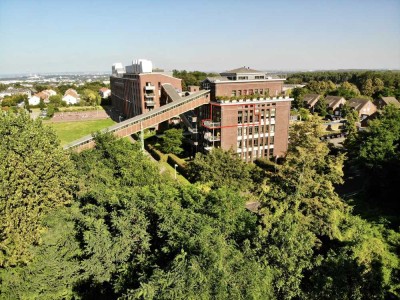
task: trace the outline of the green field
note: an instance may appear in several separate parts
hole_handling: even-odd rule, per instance
[[[70,142],[80,138],[84,136],[105,128],[115,124],[114,120],[108,119],[104,120],[77,121],[71,122],[67,122],[53,123],[44,121],[44,125],[45,124],[52,127],[56,132],[61,142],[62,147]]]

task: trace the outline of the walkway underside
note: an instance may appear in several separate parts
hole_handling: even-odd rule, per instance
[[[111,132],[118,137],[124,137],[129,136],[142,130],[148,128],[153,127],[176,116],[178,116],[186,112],[194,109],[205,104],[209,103],[209,90],[204,90],[179,99],[153,110],[129,119],[102,130],[102,132]],[[95,147],[94,146],[93,135],[87,135],[66,145],[63,149],[71,149],[78,152]]]

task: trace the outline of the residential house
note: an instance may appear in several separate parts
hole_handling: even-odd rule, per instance
[[[107,88],[104,87],[99,90],[99,95],[100,93],[101,98],[105,99],[109,97],[111,94],[111,90]]]
[[[358,114],[361,119],[362,120],[373,114],[377,111],[377,107],[369,100],[367,99],[357,98],[353,98],[349,100],[348,100],[347,104],[358,112]]]
[[[27,88],[16,88],[10,87],[5,90],[0,92],[0,98],[4,98],[6,96],[10,96],[18,94],[24,94],[28,96],[28,98],[32,96],[31,90]]]
[[[305,103],[308,109],[312,112],[314,112],[314,108],[316,104],[319,100],[321,97],[321,95],[315,94],[306,94],[305,96],[304,94],[303,100]]]
[[[31,106],[35,106],[40,104],[40,97],[39,97],[35,95],[34,95],[28,99],[29,105]]]
[[[395,107],[400,108],[400,102],[394,97],[381,97],[374,102],[378,109],[382,109],[386,106],[390,104],[394,105]]]
[[[70,105],[78,103],[80,99],[79,94],[75,91],[77,90],[72,89],[68,89],[65,93],[63,99],[62,97],[62,101],[63,101]]]
[[[49,90],[44,90],[40,92],[35,94],[35,96],[40,97],[38,98],[43,99],[44,103],[48,103],[50,102],[49,98],[52,96],[56,95],[57,94],[54,90],[48,89]]]
[[[346,102],[346,99],[342,97],[338,96],[326,96],[325,99],[327,104],[328,110],[328,111],[332,111],[332,114],[336,116],[341,116],[341,112],[342,108]]]

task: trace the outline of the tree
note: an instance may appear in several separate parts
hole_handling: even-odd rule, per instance
[[[2,113],[0,117],[0,209],[0,266],[11,266],[27,262],[31,258],[30,247],[39,242],[40,233],[43,229],[41,222],[44,216],[55,208],[68,204],[72,200],[71,190],[74,183],[74,173],[68,155],[59,146],[58,140],[54,132],[48,127],[44,127],[40,120],[33,120],[25,113],[18,114]]]
[[[179,154],[184,150],[181,148],[183,137],[183,130],[181,129],[177,129],[174,128],[167,130],[164,132],[164,136],[162,137],[161,150],[165,153]]]
[[[374,92],[374,88],[372,79],[369,78],[363,83],[361,91],[363,95],[370,96],[372,96]]]
[[[44,109],[46,106],[43,99],[41,97],[39,104],[39,106],[40,110],[44,110]]]
[[[318,101],[315,106],[315,110],[320,116],[324,117],[328,114],[328,110],[327,109],[328,105],[327,102],[323,96],[321,96],[321,97]]]
[[[82,270],[80,265],[79,258],[82,254],[76,237],[75,224],[73,220],[77,213],[76,206],[72,207],[57,209],[44,218],[43,224],[47,229],[41,236],[41,243],[32,248],[32,260],[26,265],[5,268],[0,270],[0,277],[2,281],[0,292],[2,296],[6,299],[73,299],[75,293],[73,288],[81,279]]]
[[[100,105],[101,103],[101,99],[100,95],[96,92],[89,89],[84,89],[82,93],[81,94],[81,100],[85,102],[86,102],[87,105],[94,105],[92,106]]]
[[[300,109],[305,107],[304,99],[304,95],[310,92],[307,88],[294,88],[291,92],[291,97],[295,98],[294,99],[293,104],[292,102],[293,108]]]
[[[50,96],[49,99],[50,104],[51,104],[56,108],[61,107],[59,106],[63,106],[63,103],[66,103],[62,101],[62,96],[57,94],[57,95]]]
[[[210,153],[206,155],[197,152],[195,159],[188,164],[188,172],[190,180],[195,182],[210,183],[212,187],[217,188],[224,186],[228,186],[233,189],[242,190],[246,190],[252,188],[251,171],[252,166],[246,163],[235,155],[232,151],[225,151],[219,148],[214,148]]]
[[[282,201],[291,203],[290,206],[299,210],[310,223],[313,232],[320,236],[335,236],[339,220],[339,216],[346,210],[346,206],[340,199],[334,189],[334,184],[341,184],[343,173],[342,169],[344,158],[343,154],[337,156],[329,155],[329,149],[326,143],[320,141],[319,138],[322,134],[321,122],[317,116],[311,116],[309,121],[295,124],[292,128],[290,134],[290,141],[288,153],[282,166],[279,167],[277,173],[271,174],[266,187],[267,194],[263,202],[266,206],[273,205],[274,201]],[[332,215],[335,210],[338,218],[332,219]]]
[[[349,99],[360,96],[360,92],[357,87],[357,86],[346,81],[337,89],[336,94],[339,96],[341,96],[347,99]]]

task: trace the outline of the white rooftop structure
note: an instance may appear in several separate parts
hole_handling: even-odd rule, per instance
[[[112,66],[112,74],[113,76],[122,77],[123,74],[126,73],[125,69],[122,64],[123,63],[114,63]]]
[[[152,73],[153,68],[152,61],[144,59],[138,59],[132,61],[132,65],[130,65],[126,66],[126,73],[136,74],[147,73]]]

